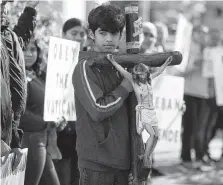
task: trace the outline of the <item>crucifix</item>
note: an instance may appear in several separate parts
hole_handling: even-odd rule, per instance
[[[163,65],[171,55],[173,61],[168,65],[177,65],[181,63],[182,57],[181,53],[177,51],[160,53],[150,54],[140,54],[139,51],[140,44],[139,43],[139,36],[142,31],[142,27],[141,20],[138,16],[138,6],[134,4],[125,7],[126,21],[126,43],[127,53],[123,54],[115,53],[112,54],[114,59],[117,63],[123,67],[129,69],[131,72],[131,68],[140,63],[144,64],[151,67],[159,67]],[[130,129],[131,156],[131,171],[133,175],[134,181],[133,179],[134,185],[141,185],[146,181],[150,171],[150,168],[144,165],[144,162],[138,157],[145,153],[145,149],[143,141],[141,135],[138,134],[136,124],[136,111],[135,109],[138,103],[136,98],[135,93],[131,93],[128,99],[128,110]],[[99,66],[102,65],[112,65],[106,58],[108,53],[100,53],[92,51],[84,52],[80,51],[79,56],[80,59],[92,59],[87,61],[94,65]]]

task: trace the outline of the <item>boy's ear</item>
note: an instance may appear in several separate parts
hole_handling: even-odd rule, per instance
[[[119,41],[122,37],[123,33],[121,31]]]
[[[94,32],[90,29],[89,30],[89,37],[93,40],[95,40],[95,36]]]

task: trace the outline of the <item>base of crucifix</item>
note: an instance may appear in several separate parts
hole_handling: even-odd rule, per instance
[[[133,175],[133,184],[136,185],[142,185],[146,182],[149,175],[151,171],[151,169],[145,166],[143,162],[143,159],[140,158],[140,156],[144,155],[145,151],[144,142],[143,144],[142,136],[137,133],[136,124],[136,113],[135,108],[138,103],[135,94],[133,93],[135,92],[131,93],[128,99],[128,106],[130,125],[130,132],[131,152],[131,171]]]

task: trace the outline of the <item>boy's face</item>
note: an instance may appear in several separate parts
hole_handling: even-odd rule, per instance
[[[100,52],[107,52],[111,53],[115,51],[115,50],[118,46],[120,41],[121,35],[121,33],[119,32],[115,33],[111,33],[107,31],[104,31],[99,28],[97,30],[96,29],[94,34],[91,29],[89,32],[90,36],[94,41],[94,45],[95,51]]]

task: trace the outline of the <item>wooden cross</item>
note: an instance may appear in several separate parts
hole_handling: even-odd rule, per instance
[[[137,104],[137,101],[134,93],[131,93],[128,99],[128,111],[130,126],[131,148],[131,171],[133,175],[134,181],[134,185],[139,185],[143,184],[146,180],[150,171],[148,168],[144,168],[142,162],[138,156],[144,154],[144,145],[141,136],[137,133],[136,128],[136,116],[135,108]],[[170,65],[179,65],[182,61],[182,54],[178,51],[158,53],[152,54],[139,54],[139,50],[134,45],[133,48],[127,47],[127,53],[124,54],[114,53],[113,54],[115,61],[124,67],[131,68],[137,64],[142,63],[152,67],[158,67],[162,65],[166,61],[168,57],[172,56],[173,57],[172,61]],[[79,55],[79,59],[91,59],[87,61],[90,65],[94,65],[98,66],[103,65],[112,65],[107,59],[107,53],[102,53],[91,51],[80,51]],[[139,42],[139,36],[136,36],[135,31],[134,24],[138,19],[138,14],[132,13],[130,8],[130,12],[128,8],[128,13],[126,13],[126,42],[128,46],[132,44],[134,41]]]

